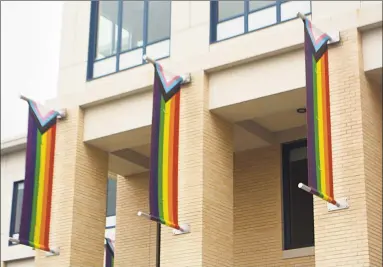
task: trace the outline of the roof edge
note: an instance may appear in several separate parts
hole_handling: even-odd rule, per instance
[[[24,135],[16,137],[10,139],[2,140],[1,143],[1,155],[10,154],[8,153],[17,152],[23,150],[26,148],[27,137]]]

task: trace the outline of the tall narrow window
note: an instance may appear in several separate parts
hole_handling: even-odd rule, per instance
[[[96,50],[96,59],[101,59],[115,54],[117,46],[118,24],[118,1],[100,1],[99,6],[97,37]]]
[[[123,16],[122,23],[122,28],[121,49],[122,52],[134,49],[135,48],[143,46],[144,30],[144,1],[124,1],[123,3],[122,12]]]
[[[14,238],[18,238],[18,236],[20,228],[21,216],[23,198],[24,188],[24,181],[14,182],[13,189],[12,207],[11,214],[11,215],[10,236]]]
[[[145,53],[153,59],[160,59],[170,56],[170,19],[171,1],[157,1],[153,0],[127,1],[117,0],[119,1],[92,1],[91,6],[91,14],[88,63],[87,80],[103,76],[140,65],[145,63],[142,58]]]
[[[170,15],[171,17],[170,9],[171,1],[149,1],[148,22],[148,44],[152,44],[152,43],[163,40],[168,38],[170,31]],[[161,23],[157,22],[161,21]]]
[[[301,182],[307,184],[308,178],[306,147],[306,141],[304,140],[283,145],[283,156],[282,160],[283,164],[283,204],[284,226],[284,250],[315,246],[314,245],[314,226],[313,203],[313,196],[298,188],[298,184]]]
[[[218,4],[219,7],[218,16],[219,21],[227,20],[231,18],[233,18],[237,16],[245,14],[244,13],[244,5],[242,1],[219,1]]]
[[[116,180],[112,178],[108,178],[107,191],[107,213],[106,215],[107,217],[116,215],[116,194],[117,184]]]

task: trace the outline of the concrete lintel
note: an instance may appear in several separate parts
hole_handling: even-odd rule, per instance
[[[125,149],[121,150],[112,152],[112,154],[119,157],[129,161],[135,164],[144,168],[149,169],[149,157],[148,157],[137,152],[131,149]]]
[[[266,142],[270,144],[270,145],[275,143],[276,142],[276,138],[274,133],[263,127],[257,123],[251,120],[246,120],[238,122],[236,124],[244,129],[249,132],[257,136]]]

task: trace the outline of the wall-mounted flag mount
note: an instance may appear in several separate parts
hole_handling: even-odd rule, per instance
[[[149,198],[150,214],[138,212],[138,216],[144,216],[154,221],[172,228],[177,232],[173,232],[176,234],[189,232],[188,225],[180,227],[178,220],[178,157],[179,135],[180,106],[181,96],[181,85],[185,80],[177,75],[167,75],[160,64],[151,59],[144,56],[144,59],[152,63],[154,67],[153,103],[151,136],[151,148],[149,192]]]
[[[48,109],[34,101],[22,96],[21,98],[27,102],[29,107],[28,120],[28,126],[24,188],[19,237],[20,238],[16,240],[11,237],[10,241],[26,245],[36,249],[47,251],[57,255],[59,251],[51,248],[49,244],[51,213],[51,209],[54,161],[57,117],[63,117],[62,113]]]
[[[317,196],[334,205],[340,207],[340,204],[334,199],[333,188],[332,151],[331,136],[330,101],[329,86],[328,51],[328,42],[331,38],[326,34],[317,29],[310,20],[300,15],[304,24],[304,36],[306,79],[306,95],[307,125],[308,129],[307,136],[308,177],[308,186],[299,183],[298,187]]]
[[[181,86],[182,78],[178,76],[172,77],[166,77],[160,64],[154,63],[155,73],[153,92],[153,111],[152,116],[150,178],[150,211],[151,219],[173,228],[179,229],[178,220],[178,155],[179,133],[180,102]]]

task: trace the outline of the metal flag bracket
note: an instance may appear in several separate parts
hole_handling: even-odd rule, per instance
[[[335,44],[340,42],[340,34],[339,30],[332,30],[334,31],[330,31],[326,34],[330,37],[330,41],[329,39],[328,44]],[[306,16],[300,12],[298,12],[297,15],[297,17],[301,18],[303,21],[306,20]]]
[[[173,235],[178,235],[190,233],[190,225],[188,224],[181,224],[180,227],[180,229],[173,229]],[[143,211],[138,211],[137,215],[140,216],[144,217],[150,220],[152,218],[150,214],[142,212]]]
[[[62,120],[66,118],[67,116],[67,110],[65,109],[61,109],[59,110],[55,110],[60,114],[56,117],[60,120]],[[21,99],[25,101],[29,101],[30,99],[25,96],[20,94],[19,98],[20,96],[20,100]]]
[[[173,229],[173,235],[178,235],[190,233],[190,225],[188,224],[181,224],[180,227],[182,229],[178,230],[179,229]]]
[[[46,257],[55,256],[61,255],[60,254],[60,249],[58,248],[53,248],[55,249],[50,249],[50,251],[45,251],[45,253]],[[9,241],[14,244],[20,244],[20,240],[15,238],[9,238]],[[35,248],[31,248],[34,250],[35,250]]]
[[[327,202],[327,205],[328,211],[333,211],[345,209],[349,208],[348,199],[347,197],[343,198],[340,198],[336,200],[335,201],[335,205],[331,203]],[[308,186],[302,183],[299,183],[297,187],[305,191],[314,195],[318,196],[318,193],[315,193],[315,190]],[[323,199],[322,196],[321,198]]]
[[[332,211],[340,210],[349,208],[348,199],[349,198],[345,197],[343,198],[337,198],[337,203],[339,203],[339,206],[334,205],[330,203],[327,203],[327,208],[329,212]]]
[[[191,83],[191,74],[189,73],[185,73],[187,74],[180,75],[180,76],[183,80],[181,84],[186,84]],[[144,60],[154,65],[155,63],[156,65],[156,61],[155,60],[151,58],[146,55],[143,55],[143,60]]]

